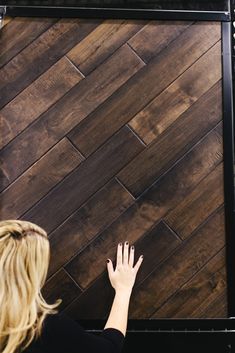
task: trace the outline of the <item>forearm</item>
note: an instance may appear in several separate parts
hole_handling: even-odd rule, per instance
[[[104,328],[115,328],[121,331],[125,337],[127,326],[128,314],[131,291],[117,291],[114,298],[110,313],[105,326]]]

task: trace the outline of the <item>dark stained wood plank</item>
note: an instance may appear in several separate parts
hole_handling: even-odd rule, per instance
[[[100,107],[70,132],[69,137],[84,155],[87,156],[93,152],[122,126],[130,120],[154,98],[170,85],[175,79],[192,65],[192,64],[221,38],[220,29],[212,23],[195,23],[186,30],[163,51],[147,65],[143,68],[114,94]],[[112,117],[112,124],[110,124],[110,117]],[[179,58],[179,47],[180,49],[180,61]]]
[[[212,129],[221,119],[221,108],[222,102],[220,82],[206,93],[192,106],[183,114],[166,130],[160,135],[158,139],[151,144],[140,154],[121,170],[117,176],[136,198],[149,186],[180,158],[204,135]]]
[[[63,57],[58,61],[36,80],[18,95],[0,111],[1,128],[2,136],[0,143],[0,148],[2,148],[11,140],[44,112],[64,95],[84,77],[69,61],[66,57]]]
[[[37,78],[64,55],[75,45],[80,41],[98,25],[103,20],[99,19],[91,19],[88,21],[85,19],[64,19],[62,18],[45,32],[35,40],[16,56],[6,65],[0,70],[1,79],[0,84],[0,106],[1,108],[6,104]]]
[[[136,279],[135,286],[136,286],[145,279],[154,268],[168,256],[171,254],[176,247],[180,245],[182,241],[178,238],[176,234],[161,220],[158,224],[151,228],[149,232],[138,240],[135,244],[135,253],[136,261],[141,254],[145,254],[144,263],[145,264],[138,273],[138,277]]]
[[[164,49],[174,40],[185,30],[194,22],[190,21],[169,21],[171,22],[151,20],[145,25],[141,31],[140,31],[130,39],[129,38],[128,43],[143,60],[147,63]],[[221,24],[217,24],[218,27]]]
[[[111,246],[113,249],[114,239],[112,239],[112,244],[105,240],[111,237],[108,231],[108,237],[106,234],[97,238],[91,243],[72,260],[68,264],[65,268],[81,287],[84,288],[88,287],[90,284],[100,273],[104,269],[105,257],[107,257]],[[141,248],[142,253],[147,253],[146,266],[141,273],[139,279],[142,280],[148,275],[149,271],[153,270],[155,266],[167,256],[175,247],[182,242],[176,237],[174,233],[167,228],[164,223],[158,224],[146,235],[136,245],[137,250],[136,254],[137,258],[140,256],[139,252]],[[129,234],[125,236],[129,239]],[[114,257],[112,261],[116,261]],[[94,267],[94,262],[95,264],[95,270]]]
[[[79,207],[94,193],[104,186],[109,180],[115,176],[118,171],[145,148],[128,127],[125,126],[114,135],[107,143],[102,146],[84,162],[64,179],[38,203],[28,212],[22,218],[33,221],[45,228],[47,232],[51,232],[73,212]]]
[[[216,247],[225,240],[225,229],[213,234],[218,227],[218,212],[225,212],[222,190],[223,147],[222,126],[221,43],[221,24],[217,22],[205,22],[122,20],[56,19],[54,24],[38,35],[30,33],[30,43],[25,32],[19,35],[20,41],[9,37],[8,54],[13,55],[2,69],[6,80],[15,90],[13,97],[2,107],[0,121],[4,121],[4,141],[0,155],[2,163],[1,176],[4,186],[0,194],[6,217],[28,219],[44,227],[48,232],[52,255],[46,285],[47,296],[53,300],[63,297],[62,308],[78,318],[107,318],[114,293],[107,276],[106,257],[116,258],[116,245],[126,239],[135,244],[137,257],[144,252],[144,263],[138,275],[133,294],[134,298],[145,291],[145,282],[150,290],[138,309],[143,313],[151,311],[149,296],[154,300],[153,310],[148,315],[152,317],[164,309],[179,316],[187,312],[190,316],[225,315],[225,257],[216,260],[220,251]],[[160,173],[147,168],[145,174],[152,173],[152,180],[144,186],[136,199],[119,175],[136,157],[155,144],[164,135],[170,137],[168,143],[163,139],[158,152],[160,162],[165,156],[166,162],[159,166]],[[165,264],[171,274],[164,278],[159,306],[154,307],[158,298],[155,274]],[[183,131],[185,126],[179,122],[187,113],[195,116],[186,120],[194,127],[180,144],[176,126]],[[175,212],[187,220],[191,228],[180,238],[181,223],[177,216],[168,224],[167,217]],[[209,102],[214,106],[214,112],[210,109],[209,118],[211,124],[200,130],[201,118],[207,119]],[[214,99],[209,100],[199,109],[199,101],[207,94],[214,94]],[[13,23],[9,22],[3,29],[6,33]],[[143,158],[140,170],[149,162]],[[77,132],[81,139],[81,146],[76,141]],[[25,86],[20,87],[21,74]],[[157,124],[163,130],[155,132]],[[214,311],[212,304],[221,306]],[[211,118],[217,112],[216,122]],[[15,25],[22,20],[15,18]],[[198,298],[193,297],[197,288]],[[171,153],[174,143],[176,151]],[[183,233],[186,226],[182,221]],[[185,303],[184,309],[178,303]],[[205,210],[202,215],[202,202]],[[81,269],[81,281],[78,273]]]
[[[227,291],[224,289],[222,292],[222,293],[218,298],[209,304],[206,310],[198,312],[197,317],[202,318],[227,318],[229,317],[227,303]]]
[[[223,204],[224,200],[224,192],[223,167],[223,163],[220,163],[206,178],[201,181],[191,193],[187,195],[181,203],[177,205],[177,207],[169,212],[164,219],[177,233],[183,240],[190,235],[213,211]]]
[[[30,18],[24,17],[18,17],[14,18],[4,18],[4,26],[1,30],[0,43],[1,50],[0,55],[0,68],[1,68],[28,45],[31,43],[44,32],[50,28],[59,19],[53,18],[40,18],[34,17]],[[8,26],[5,25],[8,23]]]
[[[80,208],[75,212],[64,222],[49,235],[51,247],[51,261],[48,271],[48,275],[50,276],[66,263],[88,243],[100,233],[134,202],[133,198],[115,179],[111,179],[107,184],[96,193]]]
[[[136,255],[144,253],[145,257],[144,263],[138,277],[137,281],[140,281],[142,276],[141,272],[148,269],[148,265],[144,269],[148,256],[149,248],[142,248],[141,239],[142,235],[151,230],[155,223],[163,217],[171,208],[175,206],[207,175],[208,175],[221,160],[222,143],[222,139],[220,135],[222,133],[220,125],[220,129],[216,128],[211,132],[185,156],[178,164],[174,166],[170,172],[163,177],[144,194],[140,198],[134,205],[130,207],[108,228],[99,237],[100,243],[96,243],[97,247],[93,256],[95,256],[95,267],[93,261],[93,271],[99,266],[101,275],[85,290],[83,294],[66,308],[69,314],[76,319],[83,318],[89,318],[93,319],[102,318],[108,314],[113,296],[106,275],[106,266],[105,257],[115,258],[116,246],[119,241],[124,241],[128,239],[130,243],[136,243]],[[90,305],[91,299],[94,304],[92,310],[90,310]],[[86,269],[87,276],[93,276],[92,272],[88,273],[88,269]],[[138,293],[138,285],[133,289]],[[105,299],[102,302],[100,296]],[[138,317],[142,319],[145,315]],[[96,254],[99,248],[99,255]],[[80,273],[81,269],[76,269]],[[143,304],[143,311],[145,306]]]
[[[80,288],[77,285],[66,272],[64,269],[62,269],[58,272],[46,282],[41,291],[46,301],[51,304],[52,303],[56,303],[54,302],[58,299],[62,299],[62,302],[56,309],[60,311],[64,309],[69,303],[79,296],[82,292]]]
[[[188,156],[186,155],[172,170],[151,188],[143,196],[138,199],[134,205],[130,207],[114,222],[91,243],[89,247],[84,249],[84,257],[79,253],[66,267],[67,270],[83,288],[103,272],[106,264],[104,260],[108,257],[114,257],[116,252],[116,246],[118,242],[123,242],[127,240],[131,243],[135,243],[139,239],[174,206],[183,199],[192,188],[214,167],[219,161],[222,158],[218,152],[222,148],[221,143],[220,128],[218,127],[207,136],[200,144],[195,147],[195,152],[191,151]],[[205,150],[208,156],[204,156]],[[81,260],[84,259],[85,265]]]
[[[67,53],[67,57],[86,75],[87,75],[93,70],[101,64],[106,59],[111,55],[122,45],[130,38],[142,28],[146,22],[146,20],[138,20],[116,19],[106,19],[96,28],[82,41],[73,48]]]
[[[37,202],[41,198],[44,196],[58,183],[68,174],[78,166],[84,159],[67,138],[65,137],[23,174],[12,184],[0,194],[0,202],[1,206],[0,215],[2,219],[9,219],[18,218]]]
[[[107,271],[106,271],[94,282],[91,285],[87,290],[83,291],[81,295],[72,302],[64,309],[61,311],[75,320],[88,319],[105,319],[109,314],[114,296],[114,291],[109,281]],[[91,308],[91,302],[92,304],[92,311]]]
[[[224,249],[223,249],[211,259],[193,278],[180,288],[176,292],[165,304],[152,315],[152,317],[159,318],[163,317],[168,318],[197,317],[194,312],[198,313],[198,307],[201,311],[205,308],[213,301],[217,298],[220,293],[226,288],[225,253]]]
[[[197,272],[201,269],[203,265],[220,250],[224,247],[225,243],[224,214],[222,206],[212,217],[187,240],[180,245],[176,250],[173,255],[160,265],[146,280],[139,285],[138,289],[132,297],[132,300],[130,304],[130,318],[150,318],[154,313],[176,290],[176,283],[179,288],[185,283]]]
[[[102,65],[95,70],[85,79],[80,82],[37,120],[26,129],[4,148],[0,152],[0,160],[3,167],[1,173],[1,184],[6,186],[11,182],[37,159],[41,156],[76,125],[78,121],[83,119],[92,111],[141,68],[144,64],[128,46],[124,45],[108,60]],[[37,142],[37,144],[32,144],[32,140]],[[15,160],[21,161],[16,165]]]
[[[146,144],[150,144],[155,139],[177,119],[182,114],[192,105],[218,81],[222,78],[221,63],[221,42],[218,42],[187,70],[159,95],[153,100],[128,123],[131,127],[140,137]]]

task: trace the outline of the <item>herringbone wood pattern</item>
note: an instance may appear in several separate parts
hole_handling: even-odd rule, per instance
[[[225,244],[224,214],[221,57],[221,24],[213,22],[80,19],[30,18],[6,18],[1,34],[0,74],[1,140],[1,219],[24,219],[40,224],[48,233],[51,249],[51,261],[43,294],[50,303],[60,297],[64,300],[59,308],[75,319],[98,319],[107,317],[114,294],[107,277],[106,257],[114,258],[118,242],[127,240],[136,247],[136,256],[144,253],[144,262],[138,274],[130,305],[130,318],[227,317],[226,296]]]

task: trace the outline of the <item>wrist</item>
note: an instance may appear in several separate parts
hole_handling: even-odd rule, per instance
[[[118,288],[116,289],[115,290],[115,295],[119,297],[130,297],[132,292],[132,288]]]

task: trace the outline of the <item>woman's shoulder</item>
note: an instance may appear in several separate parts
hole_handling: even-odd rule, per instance
[[[84,329],[74,320],[65,314],[61,313],[57,313],[55,314],[47,314],[43,322],[41,335],[37,339],[35,338],[28,349],[26,349],[25,353],[38,352],[42,352],[46,351],[51,352],[66,352],[68,348],[72,353],[74,349],[73,344],[76,338],[76,344],[84,333]]]
[[[64,313],[60,312],[59,312],[55,314],[48,314],[45,319],[43,325],[44,323],[44,330],[48,331],[52,326],[54,331],[58,333],[61,329],[63,333],[64,334],[67,330],[71,331],[72,328],[74,328],[78,334],[79,331],[84,331],[84,330],[80,324],[75,320]]]

